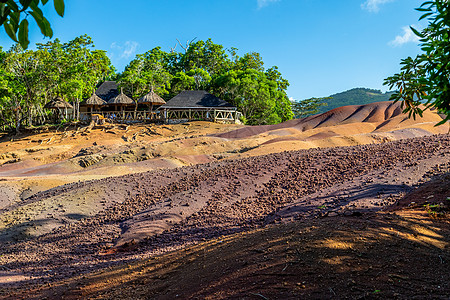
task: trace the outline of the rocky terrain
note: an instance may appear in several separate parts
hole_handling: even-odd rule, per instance
[[[290,121],[282,125],[254,127],[200,123],[177,125],[147,125],[108,129],[122,135],[120,144],[116,139],[89,139],[108,134],[100,128],[90,134],[76,138],[76,129],[69,132],[77,142],[60,138],[60,142],[44,147],[67,150],[49,155],[32,156],[44,151],[32,141],[43,137],[34,135],[15,141],[3,142],[9,162],[0,167],[0,296],[4,298],[172,298],[234,298],[243,299],[360,297],[448,298],[450,291],[448,267],[450,263],[448,210],[449,204],[450,135],[432,134],[448,130],[448,125],[438,128],[431,126],[438,116],[430,113],[425,122],[407,120],[390,102],[369,106],[349,107],[301,120]],[[343,140],[351,141],[344,147],[334,147]],[[348,136],[341,133],[356,127]]]

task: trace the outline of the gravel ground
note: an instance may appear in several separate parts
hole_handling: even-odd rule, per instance
[[[50,198],[65,197],[101,187],[103,191],[97,211],[76,218],[59,220],[58,226],[47,233],[25,239],[23,235],[10,234],[38,225],[42,220],[32,219],[27,223],[4,228],[0,233],[0,264],[2,268],[0,275],[0,296],[12,296],[11,291],[26,287],[42,285],[126,262],[131,262],[216,237],[293,219],[325,217],[335,215],[361,214],[370,211],[381,210],[392,204],[402,195],[437,172],[448,169],[450,161],[450,135],[437,135],[382,144],[286,152],[236,160],[224,161],[169,170],[163,170],[65,185],[27,198],[21,206],[41,203]],[[13,214],[18,211],[18,204],[2,208],[1,214]]]

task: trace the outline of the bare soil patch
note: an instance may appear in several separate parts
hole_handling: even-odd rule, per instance
[[[422,120],[412,121],[399,114],[397,106],[389,102],[357,107],[346,107],[300,121],[295,120],[274,126],[248,127],[197,122],[174,125],[147,125],[98,127],[86,132],[75,129],[26,135],[0,143],[0,245],[0,298],[97,299],[244,299],[353,298],[446,299],[450,298],[449,275],[449,202],[450,138],[449,134],[433,135],[449,129],[432,127],[440,117],[429,111]]]

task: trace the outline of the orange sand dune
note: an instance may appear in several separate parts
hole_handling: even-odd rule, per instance
[[[376,124],[376,131],[381,132],[396,129],[400,126],[405,127],[420,123],[437,122],[443,119],[434,112],[427,110],[422,117],[415,120],[407,118],[409,117],[402,113],[401,102],[394,103],[390,101],[379,102],[363,105],[356,105],[340,107],[324,113],[300,119],[292,120],[279,124],[247,127],[229,132],[217,135],[218,137],[230,139],[244,139],[264,133],[274,134],[279,131],[282,135],[289,135],[289,131],[295,130],[299,133],[319,128],[338,126],[346,124],[367,123],[371,123]]]

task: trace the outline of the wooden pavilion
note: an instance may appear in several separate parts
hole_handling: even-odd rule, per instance
[[[106,104],[108,107],[112,107],[114,110],[108,110],[108,118],[120,121],[129,119],[131,120],[133,119],[132,115],[136,110],[136,102],[132,99],[123,93],[122,89],[120,93],[115,97],[110,99]]]
[[[193,91],[183,91],[163,105],[159,108],[166,123],[199,120],[203,120],[227,123],[237,123],[242,114],[233,105],[203,90],[197,90]]]
[[[105,81],[96,89],[95,94],[102,99],[107,102],[113,98],[117,97],[119,94],[118,87],[116,81]]]

